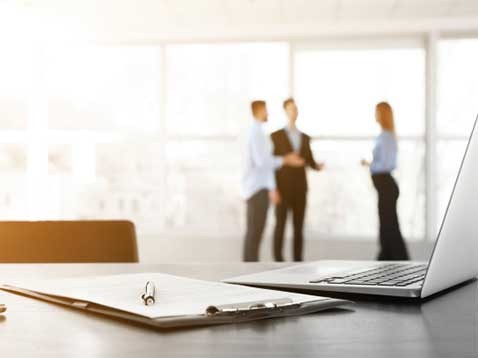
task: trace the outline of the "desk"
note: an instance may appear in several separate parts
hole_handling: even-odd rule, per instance
[[[284,357],[355,357],[379,358],[478,357],[478,282],[472,282],[424,303],[384,302],[361,300],[352,309],[331,311],[300,317],[269,320],[244,324],[207,327],[164,332],[7,293],[0,291],[0,302],[8,305],[8,311],[4,318],[0,318],[0,352],[2,357],[14,358],[37,357],[83,357],[87,358],[104,357]],[[53,265],[0,265],[0,280],[5,283],[10,278],[47,278],[102,274],[112,274],[155,271],[202,279],[215,280],[282,266],[277,264],[219,264],[159,265],[119,264],[69,265],[57,264]]]

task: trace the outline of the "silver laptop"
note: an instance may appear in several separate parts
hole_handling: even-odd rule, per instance
[[[478,136],[475,132],[478,116],[474,124],[450,199],[436,241],[434,249],[428,262],[394,261],[353,261],[323,260],[260,273],[231,278],[223,281],[230,283],[275,288],[324,291],[335,292],[424,298],[440,291],[477,277],[478,273]]]

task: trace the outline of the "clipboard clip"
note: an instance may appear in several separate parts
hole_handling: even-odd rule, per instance
[[[206,312],[206,316],[214,316],[224,314],[243,314],[256,312],[256,313],[269,311],[276,310],[280,311],[284,309],[296,308],[300,307],[300,303],[294,303],[292,299],[286,298],[281,299],[248,302],[226,305],[212,305],[207,307]]]

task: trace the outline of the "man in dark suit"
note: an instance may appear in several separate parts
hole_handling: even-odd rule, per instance
[[[274,232],[274,257],[276,261],[284,261],[283,250],[284,234],[288,211],[292,210],[294,231],[293,254],[294,261],[302,261],[303,257],[303,227],[307,197],[307,181],[305,167],[282,167],[276,171],[276,176],[277,188],[280,195],[280,200],[276,207],[276,224]],[[297,129],[296,124],[298,113],[298,109],[293,98],[290,98],[284,101],[283,106],[288,118],[288,125],[284,128],[275,132],[271,135],[274,147],[274,155],[279,156],[283,156],[290,153],[298,153],[305,161],[306,165],[315,170],[319,171],[323,169],[323,164],[315,162],[310,146],[310,137]]]

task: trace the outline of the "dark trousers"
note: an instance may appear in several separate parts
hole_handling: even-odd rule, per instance
[[[303,228],[306,205],[306,192],[302,192],[295,195],[291,195],[287,197],[283,197],[281,202],[277,205],[275,210],[276,218],[276,224],[274,232],[274,245],[273,249],[274,253],[274,257],[276,261],[284,261],[283,253],[284,233],[287,219],[287,215],[290,209],[292,211],[293,223],[293,230],[294,234],[293,241],[293,261],[303,261]]]
[[[401,233],[397,213],[397,202],[399,195],[399,189],[393,177],[389,174],[376,174],[371,177],[378,194],[379,229],[380,243],[380,250],[378,256],[378,260],[409,260],[409,255],[404,240]]]
[[[243,256],[243,260],[247,262],[252,261],[258,261],[259,257],[259,248],[266,222],[269,203],[268,191],[264,189],[254,194],[247,202],[246,212],[247,227],[244,244]]]

